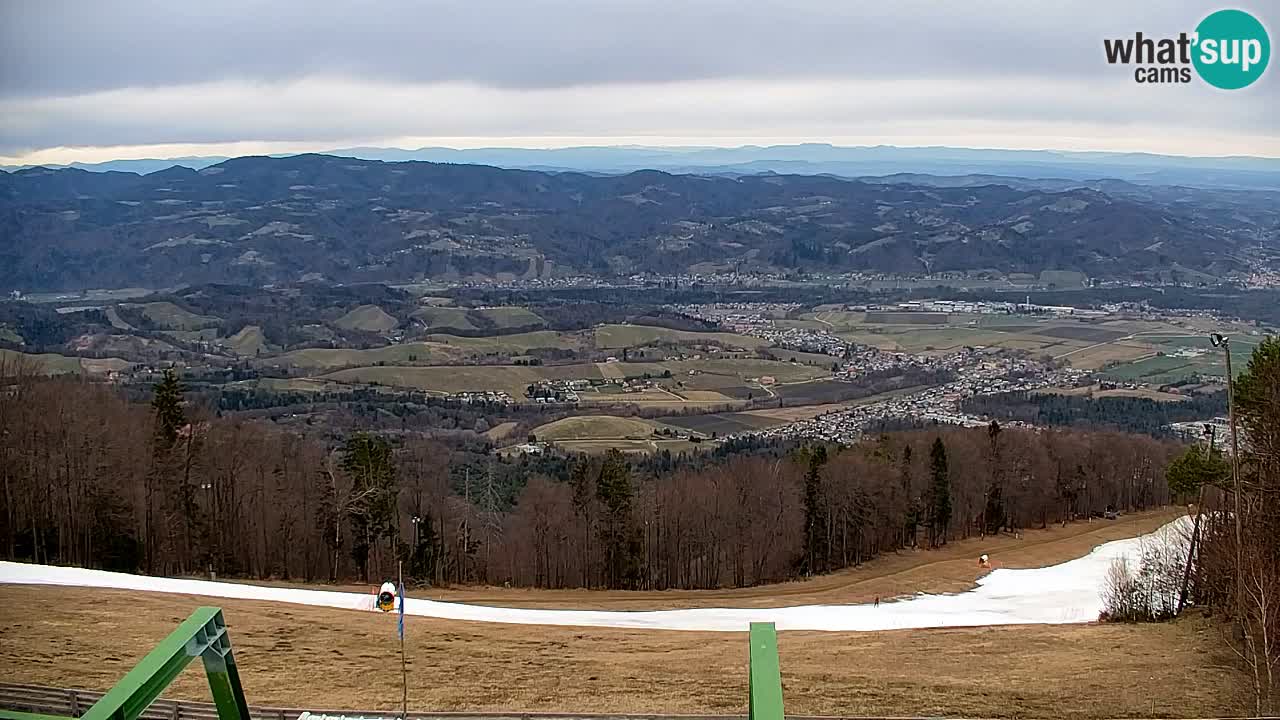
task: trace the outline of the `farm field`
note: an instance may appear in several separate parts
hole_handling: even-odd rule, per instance
[[[49,353],[41,354],[32,354],[4,349],[0,349],[0,365],[12,365],[16,363],[28,363],[39,374],[48,375],[83,374],[81,373],[98,374],[122,370],[134,364],[120,358],[86,358]]]
[[[146,318],[160,328],[172,330],[198,330],[221,322],[221,318],[210,316],[198,315],[185,310],[170,302],[153,302],[147,303],[122,305],[122,307],[139,310]]]
[[[657,342],[683,344],[717,342],[727,347],[738,347],[750,349],[770,345],[768,341],[756,337],[720,332],[691,332],[651,326],[629,325],[603,325],[596,328],[594,334],[596,347],[603,350],[631,347]]]
[[[669,428],[660,423],[639,418],[610,416],[606,415],[586,415],[564,418],[535,428],[532,432],[542,441],[589,440],[625,439],[629,438],[648,439],[654,432]]]
[[[350,368],[323,375],[320,379],[349,383],[373,383],[443,393],[490,390],[507,392],[514,398],[523,397],[528,384],[547,379],[600,378],[599,372],[594,363],[559,366],[380,366]]]
[[[1043,394],[1051,394],[1081,396],[1088,396],[1096,398],[1117,397],[1131,397],[1144,398],[1164,402],[1181,402],[1187,400],[1187,396],[1175,394],[1147,388],[1130,389],[1126,388],[1116,388],[1103,390],[1097,385],[1072,388],[1048,388],[1039,392]]]
[[[523,307],[504,307],[479,308],[473,312],[491,322],[499,329],[520,328],[542,326],[546,324],[543,318]]]
[[[581,344],[578,337],[553,331],[534,331],[530,332],[504,335],[477,337],[466,337],[444,334],[434,334],[426,336],[423,340],[465,350],[473,354],[491,354],[495,353],[522,354],[537,349],[573,349]]]
[[[739,412],[713,413],[668,418],[664,418],[664,423],[709,436],[714,434],[726,435],[771,427],[782,424],[783,420],[776,420],[743,411]]]
[[[261,327],[254,325],[250,325],[243,328],[234,334],[224,339],[221,343],[231,349],[235,354],[248,357],[256,357],[268,348]]]
[[[319,370],[353,366],[372,365],[379,363],[440,363],[460,361],[467,356],[465,349],[438,342],[412,342],[364,350],[346,349],[312,348],[292,351],[260,359],[261,364],[271,366],[310,368]]]
[[[452,329],[457,330],[476,330],[477,328],[469,319],[467,309],[454,307],[424,307],[412,313],[411,317],[421,321],[430,330]]]
[[[362,305],[353,309],[334,321],[334,325],[345,330],[355,330],[372,333],[380,333],[389,331],[399,326],[399,321],[376,305]]]

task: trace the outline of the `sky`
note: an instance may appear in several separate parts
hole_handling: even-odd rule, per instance
[[[732,145],[807,142],[1156,152],[1168,154],[1280,156],[1280,70],[1272,68],[1245,90],[1221,91],[1202,84],[1139,85],[1131,68],[1106,65],[1102,39],[1191,32],[1202,17],[1223,6],[1188,0],[1142,3],[1106,2],[778,0],[590,0],[474,0],[459,2],[345,0],[180,2],[143,0],[0,0],[0,164],[91,162],[127,158],[303,152],[353,146],[552,147],[583,145]],[[1262,20],[1275,40],[1280,5],[1239,6]]]

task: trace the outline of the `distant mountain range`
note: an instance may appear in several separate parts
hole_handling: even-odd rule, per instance
[[[461,149],[426,147],[414,150],[368,147],[334,149],[324,154],[372,160],[480,164],[506,168],[619,174],[642,170],[660,170],[672,173],[730,175],[773,173],[794,174],[825,174],[855,178],[903,173],[942,176],[993,175],[1033,179],[1090,180],[1121,180],[1136,184],[1225,189],[1280,189],[1280,159],[1245,157],[1186,157],[1136,153],[1118,153],[974,149],[939,147],[839,147],[822,143],[772,146],[712,147],[580,147],[548,149],[495,148]],[[212,156],[163,159],[121,160],[90,164],[76,163],[68,167],[98,172],[121,171],[144,174],[176,166],[200,169],[223,162],[229,158]]]
[[[1021,272],[1074,269],[1096,277],[1152,276],[1165,271],[1201,278],[1240,270],[1263,248],[1276,246],[1280,218],[1280,193],[1151,187],[1111,181],[1083,188],[1068,182],[906,177],[869,183],[826,176],[780,175],[717,176],[675,175],[649,170],[617,175],[510,170],[486,166],[361,160],[319,154],[284,158],[246,157],[195,170],[178,166],[149,174],[36,168],[0,174],[0,289],[41,290],[230,282],[253,285],[314,279],[343,282],[472,277],[546,277],[581,273],[624,275],[636,272],[869,270],[910,273],[962,270]]]

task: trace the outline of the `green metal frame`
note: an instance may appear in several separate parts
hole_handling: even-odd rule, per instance
[[[197,610],[131,670],[97,702],[80,716],[86,720],[136,720],[160,695],[185,667],[197,657],[201,658],[220,720],[251,720],[221,609],[216,607],[202,607]],[[11,720],[67,720],[59,716],[0,711],[0,718]]]
[[[784,720],[783,700],[776,630],[773,623],[750,623],[749,714],[750,720]]]

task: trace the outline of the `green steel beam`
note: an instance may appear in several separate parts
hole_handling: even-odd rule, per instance
[[[749,705],[749,720],[784,720],[783,699],[781,682],[776,630],[773,623],[750,623]]]
[[[136,720],[190,662],[199,656],[203,662],[220,720],[251,720],[244,697],[221,610],[215,607],[200,607],[164,640],[82,716],[87,720]]]

